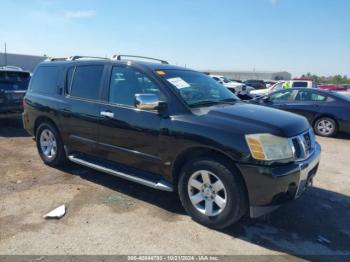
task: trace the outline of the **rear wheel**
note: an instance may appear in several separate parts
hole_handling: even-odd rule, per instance
[[[337,131],[337,125],[335,121],[331,118],[326,117],[322,117],[318,119],[317,119],[314,124],[314,130],[316,134],[321,136],[328,137],[332,137],[336,135]]]
[[[57,130],[51,123],[42,123],[38,128],[36,134],[36,138],[37,148],[40,156],[45,164],[52,166],[60,166],[66,162],[66,158],[63,143]]]
[[[211,159],[199,159],[190,162],[183,170],[179,182],[179,193],[182,204],[189,215],[196,221],[208,227],[219,229],[227,227],[236,222],[246,213],[247,203],[245,195],[244,186],[237,174],[231,171],[223,164]]]

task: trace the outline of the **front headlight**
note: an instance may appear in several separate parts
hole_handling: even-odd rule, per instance
[[[280,137],[267,133],[262,134],[254,134],[246,135],[245,137],[251,153],[252,157],[257,160],[262,160],[269,161],[278,160],[293,159],[294,155],[292,146],[287,138]]]

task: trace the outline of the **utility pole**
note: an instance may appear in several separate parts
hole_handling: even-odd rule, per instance
[[[5,49],[4,58],[5,62],[5,66],[7,66],[7,50],[6,41],[5,43],[5,47],[4,45]]]

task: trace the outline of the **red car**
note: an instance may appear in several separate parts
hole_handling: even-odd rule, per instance
[[[346,87],[342,85],[330,84],[320,84],[319,87],[321,89],[327,90],[338,91],[347,91],[347,88]]]

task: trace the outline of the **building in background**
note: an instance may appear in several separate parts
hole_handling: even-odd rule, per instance
[[[239,80],[257,79],[262,80],[291,80],[291,74],[287,72],[283,71],[279,72],[257,71],[221,71],[207,70],[206,73],[218,75],[223,75],[229,78]],[[36,65],[48,58],[45,56],[38,56],[18,54],[7,53],[7,65],[16,66],[23,68],[25,70],[32,72],[36,66]],[[0,66],[4,66],[6,61],[4,53],[0,53]]]
[[[7,53],[7,54],[6,58],[4,53],[0,53],[0,66],[8,65],[12,66],[16,66],[28,71],[32,72],[36,66],[38,64],[45,60],[48,57],[44,56],[39,56],[27,55],[17,54]]]
[[[204,72],[207,73],[215,75],[222,75],[230,79],[241,80],[246,80],[250,79],[255,80],[290,80],[292,76],[289,72],[283,71],[278,72],[272,71],[220,71],[208,70]]]

